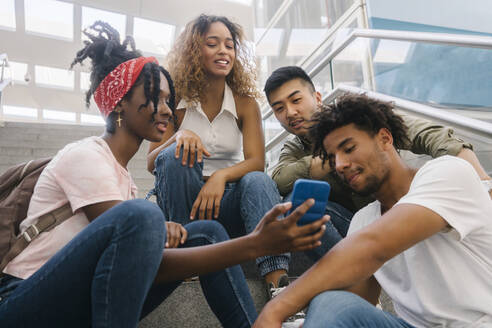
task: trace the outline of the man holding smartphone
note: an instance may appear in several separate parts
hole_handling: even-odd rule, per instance
[[[293,135],[283,146],[278,163],[272,172],[272,178],[276,183],[281,195],[289,197],[296,179],[308,179],[323,180],[329,182],[331,186],[330,201],[325,212],[331,216],[332,226],[327,226],[326,235],[321,248],[313,251],[314,256],[320,257],[346,234],[353,213],[375,199],[371,196],[362,197],[343,184],[339,180],[328,165],[323,165],[319,156],[312,156],[312,144],[307,135],[310,117],[322,106],[322,95],[316,91],[313,82],[302,68],[295,66],[286,66],[275,70],[267,80],[264,89],[266,96],[276,118],[285,129]],[[427,154],[434,158],[444,155],[458,156],[470,162],[477,172],[482,180],[491,180],[483,169],[472,149],[472,145],[454,136],[453,130],[426,120],[402,114],[405,123],[408,128],[408,139],[400,148],[418,154]]]
[[[396,151],[409,141],[403,118],[393,112],[391,104],[379,102],[362,95],[342,97],[334,104],[314,114],[310,137],[314,144],[314,154],[331,167],[345,184],[358,194],[373,196],[376,200],[356,213],[351,223],[348,236],[329,251],[318,263],[265,306],[254,327],[280,327],[281,320],[310,303],[304,327],[382,327],[387,328],[436,327],[492,327],[492,216],[492,200],[480,177],[469,162],[456,157],[444,156],[430,161],[418,170],[407,166]],[[375,308],[382,287],[394,301],[397,317]]]

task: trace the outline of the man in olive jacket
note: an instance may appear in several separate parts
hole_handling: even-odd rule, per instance
[[[330,183],[331,187],[330,199],[326,211],[331,217],[332,227],[327,227],[326,238],[317,251],[319,258],[346,234],[352,214],[374,200],[370,197],[357,196],[335,176],[328,165],[323,166],[320,157],[312,157],[311,144],[307,137],[307,129],[312,114],[318,110],[322,104],[322,95],[317,92],[311,79],[300,67],[288,66],[275,70],[267,80],[264,89],[266,96],[276,118],[285,129],[293,135],[283,146],[278,163],[273,171],[272,176],[277,185],[281,195],[289,197],[295,181],[299,178],[324,180]],[[408,135],[410,142],[401,148],[417,154],[426,154],[435,158],[444,155],[451,155],[460,157],[470,162],[478,173],[482,180],[490,179],[484,171],[472,149],[472,145],[454,136],[452,128],[442,126],[426,120],[402,114],[405,123],[408,128]]]

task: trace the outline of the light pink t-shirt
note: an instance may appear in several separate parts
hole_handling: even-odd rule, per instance
[[[5,267],[4,272],[19,278],[26,279],[35,272],[90,223],[81,208],[88,205],[106,201],[119,200],[123,201],[135,198],[137,193],[137,189],[128,171],[117,162],[106,142],[100,137],[90,137],[67,145],[58,153],[43,171],[35,187],[29,206],[27,217],[21,224],[20,228],[22,232],[30,225],[36,223],[40,216],[64,205],[69,201],[74,215],[50,231],[42,233],[20,254]]]

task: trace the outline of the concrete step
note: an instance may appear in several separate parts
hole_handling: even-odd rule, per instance
[[[158,308],[157,308],[139,323],[139,328],[189,328],[210,328],[221,327],[219,322],[209,307],[202,292],[199,281],[183,282]],[[258,312],[262,309],[267,300],[266,288],[263,281],[247,279],[248,285]]]
[[[221,327],[220,323],[211,310],[203,294],[199,281],[183,282],[163,303],[162,303],[139,323],[138,328],[214,328]],[[254,302],[257,311],[259,314],[268,300],[265,283],[261,280],[253,279],[247,279],[248,286]],[[389,312],[395,314],[391,300],[383,290],[380,299],[381,304],[384,310]]]

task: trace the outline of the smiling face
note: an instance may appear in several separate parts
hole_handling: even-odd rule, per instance
[[[296,78],[283,84],[268,95],[269,103],[273,110],[275,116],[282,126],[289,132],[301,137],[306,136],[309,125],[309,121],[312,115],[321,103],[321,94],[313,90],[311,86],[300,78]]]
[[[127,100],[122,100],[118,105],[117,110],[121,110],[122,114],[122,127],[126,128],[131,133],[140,138],[155,142],[161,141],[163,135],[167,128],[169,121],[172,116],[172,112],[168,104],[171,96],[169,85],[167,80],[164,74],[160,73],[160,86],[158,110],[154,116],[154,105],[152,101],[145,107],[146,100],[143,82],[135,86],[131,97]],[[152,91],[152,84],[150,88]]]
[[[374,193],[378,191],[383,183],[388,179],[389,173],[389,158],[385,150],[388,144],[392,147],[392,138],[390,133],[385,129],[381,129],[378,133],[372,136],[367,132],[357,128],[353,123],[338,128],[327,134],[323,140],[323,146],[327,154],[330,165],[347,185],[357,193],[366,196]]]
[[[234,41],[228,28],[221,22],[213,22],[209,27],[204,36],[204,41],[201,50],[203,67],[207,75],[219,77],[226,77],[231,71],[233,67],[236,55]]]

